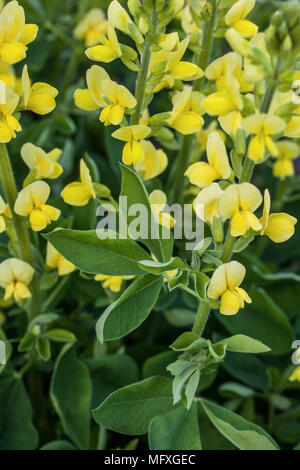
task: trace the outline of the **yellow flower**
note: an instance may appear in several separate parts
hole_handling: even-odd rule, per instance
[[[108,22],[107,31],[107,38],[103,35],[99,35],[98,40],[102,45],[95,45],[87,49],[85,53],[89,59],[101,62],[107,63],[111,62],[122,55],[122,54],[118,40],[114,27]]]
[[[191,15],[190,5],[188,5],[183,9],[181,17],[181,22],[182,28],[185,33],[190,36],[191,40],[192,43],[197,41],[197,37],[199,32],[199,29],[193,18],[192,13]]]
[[[134,165],[135,171],[141,174],[144,181],[154,178],[163,172],[167,166],[168,160],[166,153],[161,149],[156,149],[154,145],[149,141],[142,140],[141,143],[143,151],[143,156],[139,162]]]
[[[0,101],[0,143],[8,143],[12,139],[16,137],[16,132],[20,132],[22,130],[20,125],[17,119],[13,115],[16,110],[19,101],[19,97],[12,89],[8,87],[2,82],[0,85],[1,89],[3,86],[4,97]]]
[[[4,232],[6,229],[6,224],[5,220],[3,216],[4,215],[8,216],[9,212],[8,206],[5,202],[1,196],[0,197],[0,233]]]
[[[120,4],[117,0],[113,0],[110,4],[108,10],[108,18],[115,28],[119,30],[128,35],[131,35],[129,27],[130,24],[134,24],[130,17],[126,11]]]
[[[105,97],[108,98],[111,104],[110,104],[103,109],[100,115],[100,121],[104,123],[105,127],[111,124],[115,125],[119,125],[123,119],[126,109],[133,109],[136,105],[136,100],[126,87],[118,84],[110,79],[105,79],[101,84],[101,88]]]
[[[172,127],[182,134],[187,135],[197,132],[202,128],[204,121],[201,115],[203,111],[201,104],[204,96],[199,92],[193,91],[191,86],[185,86],[182,92],[177,92],[172,99],[173,108],[170,117],[165,121]]]
[[[104,99],[103,92],[101,88],[101,83],[105,80],[109,79],[109,75],[107,73],[104,68],[94,65],[87,71],[86,75],[87,89],[77,89],[74,94],[74,98],[76,106],[83,110],[88,111],[94,111],[104,107],[108,104]]]
[[[285,213],[276,213],[270,214],[270,208],[271,204],[270,195],[268,190],[266,190],[264,196],[264,208],[263,215],[260,220],[261,226],[262,226],[261,235],[265,235],[269,237],[273,242],[277,243],[281,243],[286,241],[294,235],[295,231],[294,227],[297,223],[297,219]]]
[[[239,54],[243,57],[247,57],[250,54],[251,50],[251,44],[245,39],[233,28],[230,28],[226,31],[225,36],[226,40],[234,51]]]
[[[201,130],[197,132],[196,137],[200,145],[200,153],[204,152],[206,149],[208,137],[209,136],[211,132],[216,131],[220,135],[223,140],[227,139],[222,131],[217,129],[217,121],[215,121],[215,120],[210,123],[206,129],[202,128]]]
[[[204,162],[197,162],[191,165],[187,170],[185,174],[189,179],[191,183],[201,188],[208,186],[214,181],[218,179],[227,179],[231,176],[232,172],[228,159],[226,148],[224,142],[218,132],[215,131],[209,134],[207,144],[207,155],[208,163]]]
[[[151,208],[160,225],[162,225],[169,229],[173,228],[176,221],[169,213],[163,212],[166,204],[167,204],[167,196],[163,191],[159,190],[153,190],[149,195],[149,199],[151,206]]]
[[[201,190],[198,195],[193,202],[193,206],[196,213],[198,217],[208,223],[212,224],[214,217],[219,217],[218,206],[220,198],[223,193],[223,191],[216,182],[211,184],[211,185]]]
[[[22,158],[30,170],[36,170],[36,179],[43,179],[45,178],[54,179],[60,176],[63,171],[63,169],[60,164],[57,163],[62,153],[60,149],[56,148],[51,151],[47,153],[41,148],[34,145],[30,143],[25,143],[21,149],[21,154]]]
[[[170,88],[174,86],[175,80],[191,81],[196,80],[202,77],[204,73],[198,66],[190,62],[184,61],[181,60],[189,44],[189,38],[186,38],[178,44],[177,50],[171,52],[164,50],[152,53],[150,64],[150,70],[152,71],[154,66],[162,62],[166,62],[165,75],[161,83],[156,86],[154,92],[157,92],[166,87]]]
[[[239,309],[244,308],[246,302],[251,304],[251,300],[246,291],[239,287],[245,277],[246,271],[243,265],[236,261],[232,261],[218,267],[212,277],[207,292],[208,297],[215,300],[221,299],[220,309],[220,313],[224,315],[234,315],[238,313]]]
[[[95,281],[99,281],[103,282],[103,288],[107,288],[116,293],[120,292],[122,286],[123,280],[129,280],[133,278],[133,276],[111,276],[107,275],[97,274],[94,279]]]
[[[96,198],[96,196],[92,180],[90,174],[89,169],[82,158],[80,161],[80,182],[73,182],[69,184],[65,187],[61,193],[61,196],[66,203],[73,206],[83,206],[87,205],[90,200]]]
[[[291,381],[295,381],[300,382],[300,366],[298,366],[298,368],[297,366],[289,377],[290,382]]]
[[[7,300],[14,296],[15,301],[19,302],[32,296],[28,287],[33,277],[34,273],[34,269],[27,263],[21,260],[15,258],[11,258],[4,261],[0,264],[0,286],[5,289],[5,293],[4,300]]]
[[[225,17],[225,21],[228,26],[236,30],[242,37],[246,38],[250,38],[256,34],[259,28],[253,23],[245,19],[246,17],[251,11],[255,6],[255,0],[239,0],[232,6],[228,12]]]
[[[46,265],[50,268],[59,270],[58,271],[59,276],[64,276],[68,274],[69,274],[77,269],[74,265],[67,260],[48,242],[47,244]]]
[[[50,113],[55,109],[56,105],[55,98],[58,94],[58,90],[46,83],[37,82],[31,85],[27,67],[26,64],[23,69],[22,76],[22,91],[24,107],[26,110],[30,110],[40,115],[44,115]]]
[[[0,81],[6,83],[4,84],[11,88],[15,89],[16,84],[17,80],[14,71],[13,67],[5,63],[1,62],[0,63]]]
[[[18,195],[14,208],[15,212],[19,215],[24,217],[29,216],[29,220],[33,231],[40,231],[46,228],[53,221],[55,221],[59,218],[61,211],[50,205],[46,204],[50,194],[50,187],[45,181],[36,181],[24,188]]]
[[[265,159],[267,149],[275,158],[279,152],[277,147],[270,136],[281,133],[286,126],[285,121],[277,116],[264,114],[256,114],[245,118],[242,122],[242,127],[244,128],[248,135],[254,135],[251,140],[249,146],[249,158],[256,162],[260,162]]]
[[[235,136],[239,128],[241,128],[242,118],[242,114],[238,111],[232,111],[231,113],[227,114],[224,116],[220,116],[218,120],[221,126],[225,132],[229,135]]]
[[[0,14],[0,29],[1,33],[0,38],[0,59],[5,63],[10,64],[14,64],[22,60],[26,57],[27,45],[35,40],[38,30],[37,24],[25,24],[25,18],[24,9],[19,5],[17,1],[11,1],[5,5]]]
[[[99,8],[93,8],[87,13],[77,25],[74,31],[74,37],[79,40],[84,40],[87,47],[93,46],[97,44],[99,35],[105,34],[107,30],[107,23],[104,12]]]
[[[233,184],[226,188],[220,198],[218,208],[219,213],[224,221],[231,218],[230,232],[233,237],[243,236],[250,228],[256,231],[262,230],[262,225],[255,215],[252,213],[262,204],[262,197],[260,191],[252,184],[246,182],[241,184]]]
[[[138,124],[126,127],[122,127],[114,132],[112,135],[115,138],[127,142],[124,147],[122,157],[123,162],[128,165],[137,164],[143,157],[143,146],[139,141],[143,139],[149,135],[151,131],[149,127]]]
[[[296,115],[293,115],[290,120],[287,124],[284,132],[284,136],[290,138],[300,138],[300,116]]]
[[[275,157],[276,159],[273,168],[273,172],[274,176],[281,178],[279,179],[284,179],[289,176],[294,176],[295,172],[292,160],[298,157],[300,153],[299,146],[295,143],[291,142],[287,140],[283,140],[276,143],[279,154]]]

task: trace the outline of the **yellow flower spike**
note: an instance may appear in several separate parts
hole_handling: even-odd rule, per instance
[[[134,166],[136,172],[140,173],[144,181],[154,178],[162,173],[166,168],[168,163],[168,159],[166,153],[161,149],[156,149],[154,145],[149,141],[142,140],[141,143],[143,151],[143,156],[141,160],[137,163]]]
[[[74,98],[76,106],[81,109],[87,111],[94,111],[102,108],[108,105],[106,101],[105,102],[101,85],[104,80],[108,80],[109,76],[103,67],[95,65],[87,71],[86,75],[87,89],[77,89],[74,94]]]
[[[284,242],[288,240],[294,235],[295,231],[294,227],[297,223],[297,219],[285,213],[276,213],[270,214],[271,201],[269,192],[270,191],[266,190],[264,196],[264,206],[263,215],[260,220],[262,227],[260,234],[268,236],[272,241],[276,243],[280,243]]]
[[[193,207],[198,217],[204,221],[213,224],[213,217],[219,217],[218,206],[220,198],[223,193],[223,191],[217,183],[212,183],[211,185],[201,190],[198,195],[193,202]]]
[[[192,87],[186,85],[183,90],[175,94],[172,100],[173,108],[170,117],[166,121],[168,124],[182,134],[187,135],[200,131],[204,123],[204,120],[201,115],[203,111],[202,106],[202,101],[204,97],[200,92],[192,91]]]
[[[74,31],[74,37],[79,40],[84,40],[87,47],[93,46],[97,44],[99,35],[106,34],[107,30],[107,25],[108,23],[105,17],[104,11],[99,8],[93,8],[87,13],[77,25]]]
[[[7,214],[8,205],[5,202],[1,196],[0,197],[0,233],[3,233],[6,229],[6,223],[4,217],[2,216]]]
[[[281,178],[279,179],[284,179],[289,176],[294,176],[295,172],[292,160],[296,159],[300,155],[300,150],[299,146],[295,143],[291,142],[287,140],[281,140],[276,144],[278,151],[278,155],[274,158],[276,158],[273,168],[273,172],[274,176]]]
[[[240,263],[236,261],[232,261],[218,267],[214,273],[209,284],[207,292],[208,297],[215,300],[221,299],[220,309],[220,313],[224,315],[233,315],[237,314],[239,310],[244,308],[245,303],[251,303],[251,299],[245,290],[239,287],[245,277],[246,271],[244,266]]]
[[[242,127],[244,128],[248,135],[254,135],[251,140],[249,146],[249,158],[256,162],[262,162],[266,155],[267,149],[274,156],[278,156],[278,148],[270,136],[281,133],[285,129],[286,125],[285,121],[277,116],[264,114],[256,114],[245,118],[242,122]]]
[[[16,137],[16,132],[20,132],[22,129],[17,119],[13,115],[18,105],[19,101],[19,97],[12,89],[8,87],[2,82],[0,86],[3,87],[4,95],[4,103],[0,102],[0,143],[7,143]]]
[[[63,173],[63,169],[59,163],[57,163],[62,153],[60,149],[56,148],[51,151],[47,153],[41,148],[34,145],[30,143],[25,143],[21,149],[21,155],[23,160],[26,164],[30,170],[36,170],[36,179],[41,179],[45,178],[54,179],[58,177]]]
[[[21,260],[14,258],[7,259],[0,264],[0,286],[5,289],[4,301],[14,297],[16,302],[20,302],[31,297],[31,293],[28,287],[32,279],[34,274],[34,270],[31,265]]]
[[[242,114],[238,111],[233,111],[230,113],[219,117],[218,120],[220,124],[223,129],[228,135],[235,136],[239,128],[241,128],[242,118]]]
[[[101,45],[95,45],[87,49],[85,53],[88,58],[95,61],[108,63],[111,62],[122,55],[122,54],[116,33],[114,27],[108,22],[107,31],[107,38],[101,34],[99,37],[99,42],[101,42]]]
[[[208,186],[214,181],[218,179],[227,179],[231,176],[232,172],[229,162],[225,144],[219,133],[214,131],[209,134],[207,142],[207,155],[208,163],[204,162],[197,162],[193,164],[186,170],[185,174],[189,179],[191,183],[201,188]]]
[[[143,148],[140,141],[149,135],[151,131],[149,127],[138,124],[133,126],[123,127],[115,131],[112,135],[115,138],[127,142],[124,147],[122,157],[123,162],[127,165],[136,164],[143,158]]]
[[[100,282],[98,281],[103,282],[103,288],[107,288],[116,293],[120,292],[122,285],[123,281],[132,279],[135,276],[111,276],[107,275],[97,274],[94,279],[95,281]]]
[[[126,109],[133,109],[136,105],[136,100],[127,88],[122,85],[120,85],[109,79],[105,79],[101,84],[101,86],[104,96],[108,98],[112,104],[105,107],[102,111],[100,115],[100,121],[104,123],[105,127],[111,124],[115,125],[119,125],[123,119]]]
[[[22,79],[22,91],[24,106],[25,110],[30,110],[37,114],[41,115],[45,115],[51,112],[55,109],[56,105],[55,99],[58,94],[58,90],[46,83],[37,82],[31,85],[29,76],[28,71],[27,65],[23,66]]]
[[[25,217],[29,217],[30,224],[33,231],[40,231],[46,228],[52,221],[56,221],[60,217],[61,211],[52,206],[46,204],[50,194],[50,187],[45,181],[36,181],[26,187],[22,190],[20,192],[15,203],[14,210],[18,215]]]
[[[297,366],[289,377],[289,380],[294,382],[295,381],[300,382],[300,366],[298,366],[298,368]]]
[[[232,6],[228,12],[225,17],[225,21],[227,25],[235,29],[242,37],[246,38],[250,38],[256,34],[259,28],[253,23],[249,21],[245,20],[246,16],[252,11],[255,6],[255,0],[239,0]]]
[[[26,57],[27,45],[35,40],[38,30],[37,24],[25,24],[25,16],[23,7],[19,5],[17,1],[11,1],[5,5],[0,14],[0,29],[1,33],[0,38],[0,58],[4,63],[12,65],[22,60]]]
[[[91,199],[95,199],[96,196],[92,180],[90,174],[89,169],[82,158],[80,161],[80,182],[73,182],[69,184],[65,187],[61,193],[61,197],[63,198],[64,202],[72,206],[76,206],[78,207],[87,205]]]
[[[48,242],[47,244],[46,263],[47,266],[52,269],[57,269],[59,276],[63,276],[67,275],[71,273],[77,269],[74,265],[67,260]]]
[[[236,237],[243,236],[250,228],[256,231],[262,230],[262,224],[253,213],[262,203],[262,197],[260,192],[253,184],[245,182],[240,184],[233,184],[226,188],[220,198],[218,208],[219,213],[224,221],[231,218],[230,232],[231,236]]]
[[[167,204],[167,196],[163,191],[159,190],[153,190],[149,195],[149,199],[151,206],[152,211],[157,219],[159,224],[164,226],[169,229],[173,228],[176,222],[174,218],[168,213],[164,212],[165,205]]]

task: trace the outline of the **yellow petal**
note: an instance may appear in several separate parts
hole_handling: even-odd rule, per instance
[[[244,213],[242,213],[238,211],[233,216],[231,220],[230,229],[230,233],[232,237],[237,237],[242,236],[247,232],[248,228],[248,226],[245,218],[243,214]]]
[[[119,57],[119,55],[117,51],[109,45],[97,45],[87,49],[85,53],[89,59],[101,62],[108,63],[112,62],[114,60]]]
[[[239,209],[239,192],[238,185],[233,184],[228,186],[220,197],[219,201],[218,210],[223,220],[224,221],[232,217]]]
[[[98,109],[99,108],[88,89],[77,89],[74,94],[74,97],[75,105],[79,108],[86,111],[93,111]]]
[[[49,218],[48,217],[42,210],[38,209],[33,209],[35,210],[32,210],[29,216],[29,220],[33,231],[40,231],[46,228],[49,222]]]
[[[213,299],[217,299],[223,295],[226,291],[227,290],[226,271],[226,265],[224,264],[220,266],[219,266],[213,274],[210,283],[208,287],[207,294],[209,298]]]
[[[96,196],[93,184],[91,177],[90,172],[86,164],[82,158],[80,161],[80,175],[81,181],[84,185],[87,191],[89,191],[91,197],[95,200]]]
[[[218,171],[207,163],[203,162],[197,162],[188,168],[185,174],[189,179],[191,183],[201,188],[208,186],[214,181],[220,177]]]
[[[204,121],[202,117],[197,113],[190,111],[186,111],[178,115],[172,122],[172,127],[182,134],[187,135],[192,134],[199,131],[202,127],[204,123]]]
[[[240,202],[240,207],[241,207],[243,211],[248,211],[253,212],[261,205],[262,201],[262,196],[259,190],[253,184],[246,182],[239,185],[238,186]]]
[[[237,314],[241,306],[239,298],[239,296],[233,291],[228,290],[222,295],[221,300],[220,313],[224,315],[230,316],[233,315]]]
[[[219,133],[214,131],[209,134],[207,142],[207,158],[210,165],[214,167],[220,175],[219,177],[225,179],[229,178],[232,172],[229,162],[225,144]]]
[[[269,221],[264,233],[275,243],[281,243],[286,241],[294,235],[295,231],[294,227],[297,222],[297,219],[287,214],[283,213],[274,213],[269,216]]]
[[[65,187],[61,193],[61,197],[63,198],[64,202],[72,206],[78,206],[78,207],[87,205],[91,198],[91,195],[83,183],[79,182],[74,182],[69,184]]]

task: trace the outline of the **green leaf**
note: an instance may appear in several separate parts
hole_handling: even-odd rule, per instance
[[[194,282],[195,290],[200,299],[206,300],[206,291],[208,283],[210,282],[210,278],[208,276],[201,272],[194,272],[190,274]]]
[[[51,399],[55,409],[61,420],[63,426],[66,433],[80,449],[88,449],[90,436],[90,414],[91,392],[91,382],[87,368],[77,357],[74,348],[68,343],[62,350],[56,362],[52,377],[50,393]]]
[[[27,450],[36,449],[38,442],[38,434],[32,422],[32,409],[31,404],[24,386],[22,380],[11,375],[2,374],[0,381],[0,449],[5,450]]]
[[[167,271],[178,269],[188,269],[184,262],[179,258],[177,257],[169,261],[164,263],[157,262],[152,260],[144,260],[139,262],[139,266],[143,269],[149,272],[157,275],[162,274]]]
[[[93,387],[93,395],[91,408],[95,408],[101,403],[113,392],[122,387],[138,381],[139,379],[138,367],[134,360],[130,356],[121,354],[115,354],[113,355],[101,356],[96,358],[88,359],[86,363],[90,371]]]
[[[111,394],[93,413],[94,418],[97,423],[106,428],[119,433],[131,435],[141,435],[146,433],[152,417],[166,413],[173,408],[172,387],[172,380],[162,377],[152,377],[139,382],[125,387]]]
[[[100,342],[115,340],[120,338],[126,335],[135,329],[148,317],[156,302],[163,283],[163,278],[149,274],[145,274],[133,282],[123,293],[118,299],[107,308],[99,319],[96,326],[97,336]]]
[[[47,443],[39,450],[45,450],[49,451],[50,450],[76,450],[76,449],[69,441],[63,440],[58,440]]]
[[[161,416],[156,416],[151,420],[149,428],[149,443],[151,450],[201,450],[201,444],[197,413],[197,406],[195,402],[190,410],[186,410],[183,406],[181,406]]]
[[[41,336],[37,338],[37,341],[35,347],[38,354],[38,355],[42,360],[47,361],[51,358],[51,353],[50,342],[45,338]]]
[[[168,322],[173,326],[177,328],[187,328],[191,327],[194,323],[196,315],[194,311],[188,310],[183,308],[181,309],[176,308],[174,309],[170,309],[163,312]]]
[[[76,341],[76,339],[75,335],[71,332],[67,330],[61,329],[52,329],[54,330],[49,330],[45,332],[43,336],[48,339],[52,341],[61,342],[72,342]]]
[[[173,237],[170,231],[165,239],[162,236],[162,228],[158,223],[152,211],[148,195],[144,185],[139,176],[133,171],[121,163],[122,179],[122,184],[121,195],[127,197],[127,209],[129,210],[132,205],[139,204],[143,205],[147,210],[148,217],[147,222],[147,226],[143,227],[148,232],[147,235],[143,236],[138,240],[146,245],[159,261],[166,262],[170,260],[173,252]],[[128,224],[137,217],[134,216],[130,216],[126,213],[122,215],[127,218]],[[119,211],[124,212],[121,207]],[[167,231],[166,227],[163,231]]]
[[[185,332],[179,336],[171,345],[170,347],[175,350],[178,351],[182,351],[195,349],[199,350],[206,346],[207,346],[207,342],[204,338],[200,338],[196,333],[190,332]]]
[[[242,381],[248,385],[252,387],[256,388],[260,390],[266,390],[268,387],[268,379],[265,364],[257,357],[253,355],[246,355],[242,353],[233,353],[227,352],[224,363],[225,367],[230,374],[235,378]]]
[[[239,450],[275,450],[279,449],[278,446],[271,436],[266,433],[263,429],[229,410],[204,399],[201,399],[201,404],[208,417],[221,434],[236,446]]]
[[[109,232],[105,234],[111,233],[114,238],[99,239],[95,230],[85,231],[80,231],[65,229],[59,229],[43,236],[62,254],[62,255],[76,266],[80,270],[91,274],[120,275],[138,275],[144,272],[138,265],[138,261],[142,260],[151,259],[147,252],[140,247],[137,243],[129,239],[120,239],[117,233]]]
[[[285,314],[281,309],[269,296],[262,288],[254,288],[249,291],[252,300],[252,304],[239,312],[239,314],[229,318],[223,315],[217,313],[216,317],[227,329],[232,334],[244,334],[248,336],[257,338],[270,348],[272,354],[283,354],[289,352],[293,339],[293,333],[289,322]]]
[[[239,334],[234,336],[224,339],[214,345],[216,346],[223,345],[227,345],[227,351],[242,353],[251,353],[256,354],[270,351],[270,348],[262,343],[261,341],[254,339],[248,336],[241,334]]]
[[[149,358],[144,362],[142,370],[142,374],[143,378],[147,378],[156,375],[170,377],[170,373],[166,370],[168,365],[173,362],[177,359],[178,355],[175,351],[165,351],[155,355]]]

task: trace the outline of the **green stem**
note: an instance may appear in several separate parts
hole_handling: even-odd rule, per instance
[[[243,168],[242,173],[240,178],[239,183],[247,182],[251,180],[253,174],[255,163],[246,156],[246,157]]]
[[[63,98],[69,86],[72,81],[73,77],[78,65],[81,53],[77,46],[73,47],[71,55],[68,63],[66,68],[66,72],[65,72],[63,81],[60,88],[60,93],[59,95],[61,100]]]
[[[184,199],[184,176],[186,169],[188,165],[190,151],[193,140],[194,135],[184,135],[181,148],[178,153],[177,158],[177,169],[173,186],[172,191],[171,199],[172,203],[176,202],[182,204]]]
[[[231,236],[230,231],[230,225],[229,225],[227,234],[223,249],[223,251],[221,257],[221,261],[224,263],[226,263],[230,261],[232,254],[233,247],[235,242],[235,238]]]
[[[205,328],[211,309],[208,303],[201,301],[199,305],[192,331],[200,336],[201,336]]]
[[[53,302],[54,301],[55,301],[61,291],[68,281],[69,280],[69,276],[64,276],[58,283],[57,285],[49,296],[44,304],[44,309],[46,312],[46,309],[50,307]]]
[[[145,94],[149,66],[151,55],[151,48],[152,40],[151,42],[152,35],[155,31],[157,20],[157,15],[154,9],[151,15],[150,25],[150,29],[148,34],[145,40],[140,69],[138,73],[136,84],[135,97],[137,102],[135,110],[131,117],[130,125],[135,125],[139,123],[140,116],[142,111]]]

